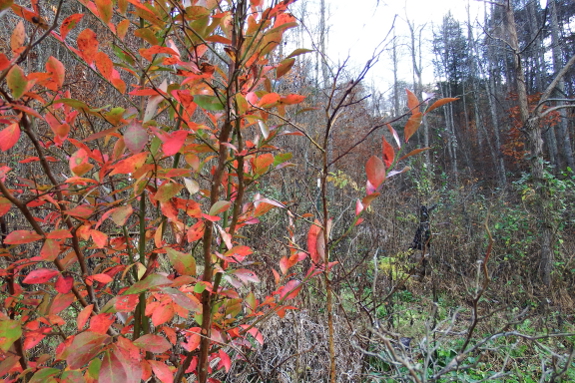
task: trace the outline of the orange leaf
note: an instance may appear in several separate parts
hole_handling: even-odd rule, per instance
[[[52,56],[48,60],[45,65],[47,72],[51,74],[51,80],[44,85],[49,89],[55,91],[59,90],[62,86],[64,82],[65,76],[65,68],[63,64],[58,60]]]
[[[83,14],[74,14],[64,19],[60,27],[60,35],[64,40],[71,29],[72,30],[84,16]]]
[[[291,94],[289,95],[281,98],[280,101],[281,103],[289,105],[298,104],[302,102],[303,102],[306,97],[306,96],[295,94]]]
[[[459,98],[444,98],[436,101],[426,110],[426,114],[441,106],[445,105],[445,104],[459,100]]]
[[[12,33],[10,40],[10,46],[12,51],[14,55],[21,53],[20,47],[23,47],[26,37],[25,28],[23,22],[20,20],[15,28]]]
[[[262,97],[258,103],[258,105],[262,108],[270,108],[274,106],[280,100],[280,96],[276,93],[268,93]]]
[[[404,128],[405,142],[407,143],[411,136],[416,132],[420,125],[422,120],[423,114],[419,112],[418,113],[414,113],[409,119],[406,124]]]
[[[126,19],[123,19],[117,26],[117,35],[120,40],[123,40],[127,32],[130,25],[130,20]]]
[[[88,65],[92,64],[98,51],[98,43],[95,32],[90,29],[85,29],[78,35],[77,40],[77,45],[82,57]]]
[[[388,169],[391,166],[395,158],[395,153],[393,148],[391,144],[389,144],[386,140],[384,136],[383,138],[383,157],[385,165]]]
[[[110,22],[113,12],[112,5],[112,1],[110,0],[95,0],[95,3],[97,7],[101,19],[106,25]]]
[[[399,160],[400,161],[409,157],[417,154],[430,149],[429,147],[424,147],[426,148],[420,148],[416,149],[401,157]]]
[[[385,166],[381,159],[377,156],[373,156],[366,162],[366,171],[368,180],[376,189],[382,184],[386,177],[386,173]]]
[[[144,164],[148,155],[148,152],[142,152],[127,158],[119,162],[115,165],[113,170],[109,175],[134,173],[138,169]]]
[[[419,113],[419,108],[418,106],[420,103],[416,96],[410,90],[406,89],[408,100],[408,107],[412,112],[414,114]]]
[[[112,77],[113,63],[108,56],[108,55],[101,51],[96,53],[95,58],[96,65],[98,69],[104,78],[111,81]]]

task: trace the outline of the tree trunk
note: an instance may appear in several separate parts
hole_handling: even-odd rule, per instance
[[[535,213],[539,220],[539,232],[541,249],[540,258],[540,275],[544,284],[549,286],[551,282],[551,276],[554,260],[552,245],[553,229],[552,204],[549,197],[547,181],[544,176],[544,165],[542,132],[539,115],[530,116],[528,108],[528,101],[524,74],[518,40],[513,10],[509,2],[506,8],[506,20],[509,43],[514,55],[514,69],[520,114],[524,129],[527,135],[527,141],[530,152],[530,158],[531,172],[536,193],[535,203]]]
[[[568,124],[566,113],[566,109],[561,109],[559,112],[561,117],[557,131],[563,156],[567,164],[571,169],[575,169],[573,154],[571,145],[571,141],[567,124]],[[553,69],[556,75],[559,72],[563,65],[561,58],[561,53],[559,45],[559,29],[557,17],[557,0],[551,0],[549,4],[551,8],[551,28],[553,65]],[[564,91],[565,82],[561,78],[554,92],[554,97],[559,98],[565,98]],[[559,101],[556,105],[564,105],[566,102]]]

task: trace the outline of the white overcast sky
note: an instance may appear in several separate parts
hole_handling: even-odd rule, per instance
[[[427,41],[422,50],[430,52],[431,47],[429,43],[433,39],[432,28],[440,24],[444,16],[450,11],[455,18],[463,22],[467,22],[467,7],[469,3],[472,23],[478,17],[483,20],[483,3],[476,0],[433,0],[379,0],[379,5],[377,0],[326,0],[330,16],[328,22],[330,29],[328,54],[336,63],[342,61],[349,56],[351,66],[357,68],[368,60],[376,47],[388,32],[396,15],[396,34],[408,36],[408,30],[405,21],[406,17],[415,22],[415,26],[427,24],[426,31],[422,37]],[[372,71],[369,80],[380,84],[381,90],[391,83],[392,76],[390,55],[384,55],[377,66]],[[402,76],[404,80],[411,81],[411,63],[406,51],[401,59]],[[429,65],[424,68],[423,77],[424,83],[433,81],[433,67]],[[431,54],[427,58],[431,61]]]

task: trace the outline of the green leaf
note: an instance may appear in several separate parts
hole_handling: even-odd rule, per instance
[[[231,202],[222,200],[215,202],[212,206],[208,214],[211,216],[215,216],[220,213],[227,210],[231,205]]]
[[[162,275],[158,274],[151,274],[143,280],[139,281],[132,286],[121,295],[137,294],[151,289],[160,286],[172,285],[172,281],[166,277]]]
[[[199,106],[204,109],[212,111],[219,111],[224,110],[224,106],[218,98],[214,96],[202,95],[194,95],[194,102]]]
[[[173,197],[178,194],[183,187],[182,185],[170,182],[168,182],[159,187],[159,188],[155,195],[155,199],[163,203],[167,202]]]
[[[97,7],[101,19],[105,24],[109,23],[112,17],[113,13],[113,5],[111,0],[95,0],[95,3]]]
[[[7,9],[12,6],[13,2],[13,0],[3,0],[1,1],[0,2],[0,11]]]
[[[111,218],[114,223],[119,226],[124,226],[129,218],[133,212],[133,209],[131,205],[125,205],[127,206],[122,206],[115,209],[115,211],[111,214]]]
[[[152,45],[158,45],[159,43],[154,31],[147,27],[146,28],[142,28],[138,29],[134,32],[134,35],[143,39]]]
[[[141,124],[135,120],[133,120],[126,130],[124,137],[124,141],[126,145],[131,152],[135,154],[141,152],[144,148],[148,141],[148,135],[147,131],[143,128]]]
[[[285,162],[290,160],[292,157],[293,156],[292,153],[286,152],[288,153],[281,153],[275,156],[274,159],[273,163],[273,167],[276,167],[281,164]]]
[[[45,368],[36,372],[32,377],[29,382],[30,383],[42,383],[55,382],[55,380],[53,379],[48,379],[52,377],[53,377],[61,372],[62,371],[56,368]]]
[[[0,351],[7,352],[14,342],[20,338],[22,334],[21,326],[19,321],[5,320],[0,321]]]
[[[167,254],[171,264],[174,268],[179,274],[183,275],[196,276],[196,261],[192,255],[180,252],[171,248],[166,248]]]
[[[64,371],[61,376],[61,383],[85,383],[86,381],[84,377],[80,371],[76,370],[71,370],[69,371]]]
[[[289,58],[282,61],[281,61],[276,70],[276,79],[278,79],[290,71],[290,70],[293,66],[295,62],[295,58]]]
[[[14,65],[8,73],[6,78],[7,84],[15,100],[19,99],[26,91],[28,85],[28,81],[22,69],[18,65]]]
[[[290,58],[298,56],[303,54],[315,52],[313,50],[301,48],[293,51],[287,58]]]

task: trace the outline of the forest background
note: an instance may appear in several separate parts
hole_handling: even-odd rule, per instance
[[[457,20],[449,13],[437,24],[417,24],[408,11],[380,29],[380,42],[362,67],[343,57],[329,58],[334,31],[347,26],[330,24],[329,1],[183,1],[97,0],[26,2],[0,0],[0,82],[0,207],[1,251],[0,375],[8,382],[180,381],[273,382],[447,381],[554,382],[574,380],[575,182],[573,153],[575,73],[574,2],[569,0],[484,2],[482,19]],[[389,90],[369,76],[376,66],[387,63],[392,80]]]

